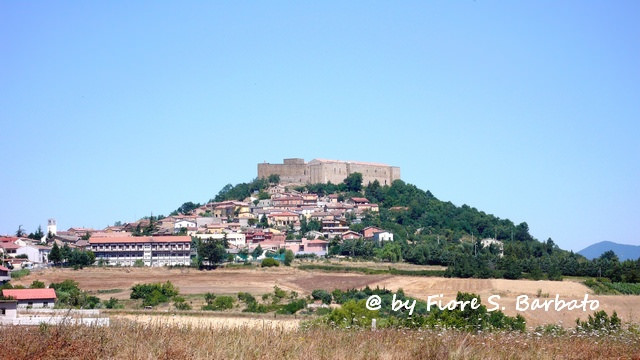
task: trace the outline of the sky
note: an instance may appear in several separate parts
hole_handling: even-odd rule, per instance
[[[542,241],[550,237],[562,248],[576,251],[603,240],[640,245],[640,3],[636,1],[543,1],[513,2],[477,0],[424,2],[342,1],[303,2],[101,1],[82,2],[60,1],[0,2],[0,234],[14,234],[20,225],[30,233],[54,217],[60,230],[74,226],[99,228],[153,214],[167,214],[186,201],[207,202],[227,183],[247,182],[256,177],[258,162],[278,163],[288,157],[321,158],[382,162],[401,167],[402,179],[457,205],[465,204],[517,223],[527,221],[532,235]]]

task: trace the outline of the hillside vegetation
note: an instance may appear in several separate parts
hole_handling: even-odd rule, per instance
[[[376,258],[388,261],[403,261],[423,265],[442,265],[448,267],[446,276],[458,277],[499,278],[516,279],[521,278],[561,280],[563,275],[572,276],[605,277],[614,282],[640,283],[640,259],[621,262],[614,253],[608,252],[596,259],[589,260],[582,256],[559,248],[551,238],[541,241],[533,237],[526,222],[515,224],[510,220],[489,214],[467,205],[457,206],[450,202],[440,200],[431,193],[398,179],[389,186],[381,186],[376,180],[365,187],[348,178],[341,184],[314,184],[298,187],[294,190],[324,195],[338,193],[344,198],[364,195],[369,201],[380,206],[380,213],[369,213],[358,223],[351,223],[350,228],[358,232],[367,226],[377,226],[393,232],[395,241],[379,247],[373,242],[361,240],[346,240],[342,242],[332,239],[330,254],[367,258]],[[264,190],[270,185],[266,179],[257,179],[251,182],[225,186],[213,200],[220,201],[233,199],[242,200],[254,193]],[[503,255],[498,247],[494,245],[483,247],[480,241],[485,238],[493,238],[503,242]]]

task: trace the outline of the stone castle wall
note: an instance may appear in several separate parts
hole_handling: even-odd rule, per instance
[[[264,163],[258,164],[258,178],[266,178],[273,173],[279,175],[282,183],[326,183],[330,182],[335,184],[342,183],[347,176],[358,171],[363,177],[363,186],[376,180],[383,186],[390,185],[395,180],[400,179],[400,168],[383,164],[329,160],[313,160],[306,164],[303,159],[295,159],[284,159],[283,164],[276,164]]]

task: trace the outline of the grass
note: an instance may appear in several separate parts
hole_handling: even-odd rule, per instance
[[[386,269],[374,269],[366,267],[340,266],[336,265],[303,264],[298,266],[298,269],[305,270],[317,270],[333,272],[353,272],[373,275],[378,274],[404,275],[407,276],[424,276],[439,277],[444,276],[445,271],[441,270],[405,270],[389,267]]]
[[[80,359],[275,359],[558,359],[635,358],[640,352],[640,339],[637,334],[629,332],[619,336],[600,336],[544,335],[533,333],[486,333],[472,334],[455,331],[385,329],[376,331],[364,330],[340,330],[325,328],[304,329],[289,331],[279,328],[266,329],[245,327],[226,328],[210,327],[167,326],[163,324],[148,325],[125,321],[113,321],[111,327],[53,326],[28,327],[6,326],[0,327],[0,352],[3,358],[18,359],[32,358],[45,359],[59,358]]]
[[[30,270],[28,269],[19,269],[21,270],[16,270],[11,272],[10,274],[12,279],[19,279],[30,274]]]

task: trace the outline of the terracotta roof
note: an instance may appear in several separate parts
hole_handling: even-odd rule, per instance
[[[90,244],[101,244],[124,243],[163,243],[167,242],[178,243],[191,243],[191,236],[142,236],[140,237],[118,237],[96,238],[90,238],[89,241]]]
[[[2,290],[2,294],[6,297],[10,296],[17,300],[28,300],[51,299],[55,299],[56,297],[55,290],[52,288],[45,288],[43,289],[6,289]]]
[[[14,243],[10,242],[3,242],[1,243],[0,244],[0,248],[8,249],[16,249],[20,248],[20,246]]]
[[[352,197],[351,200],[355,202],[369,203],[368,202],[370,201],[366,198],[360,197]]]
[[[307,242],[307,244],[329,244],[329,241],[325,240],[318,239],[314,239]]]
[[[0,265],[0,271],[4,271],[8,272],[9,270],[9,269],[5,267]]]

